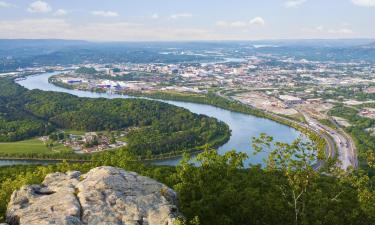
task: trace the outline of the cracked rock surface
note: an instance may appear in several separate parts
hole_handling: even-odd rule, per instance
[[[57,173],[49,174],[41,185],[32,185],[26,186],[14,192],[11,197],[7,212],[7,222],[11,225],[45,225],[49,224],[62,225],[172,225],[178,216],[177,199],[177,195],[173,190],[162,184],[152,179],[138,175],[137,173],[124,171],[124,170],[112,167],[100,167],[90,170],[86,175],[76,171],[65,173]]]

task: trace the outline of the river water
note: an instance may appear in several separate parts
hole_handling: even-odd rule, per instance
[[[263,159],[267,157],[266,153],[261,153],[254,156],[252,147],[251,146],[251,137],[258,136],[263,133],[273,136],[276,141],[286,142],[289,143],[300,137],[301,133],[294,129],[270,120],[249,115],[235,112],[208,105],[175,101],[168,101],[160,100],[170,104],[185,108],[195,113],[202,114],[212,117],[214,117],[228,124],[232,132],[231,139],[217,150],[221,154],[234,149],[238,151],[247,153],[250,157],[245,162],[246,165],[250,164],[263,164]],[[69,93],[80,97],[99,98],[106,98],[110,99],[117,98],[129,98],[129,96],[105,93],[95,93],[86,91],[70,90],[58,87],[48,82],[48,78],[57,73],[44,73],[37,75],[29,76],[24,80],[18,81],[19,84],[29,89],[38,89],[46,91],[52,91]],[[176,165],[179,161],[179,159],[172,159],[170,160],[159,161],[155,164],[170,165]],[[17,162],[4,160],[0,161],[0,165],[18,164]]]

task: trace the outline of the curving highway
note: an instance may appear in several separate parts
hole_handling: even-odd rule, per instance
[[[355,145],[353,141],[350,136],[345,133],[342,129],[338,127],[336,122],[337,130],[322,124],[318,121],[310,117],[306,113],[302,113],[310,127],[324,134],[329,136],[331,141],[328,142],[334,142],[334,149],[337,149],[337,155],[339,162],[340,166],[344,171],[351,167],[356,168],[358,167],[358,163]],[[336,154],[335,150],[330,152]],[[331,155],[331,157],[335,157],[335,155]]]
[[[355,169],[358,168],[357,151],[354,142],[350,136],[334,121],[332,121],[336,126],[337,130],[329,127],[322,124],[318,121],[312,118],[305,113],[298,110],[301,114],[302,113],[306,120],[306,123],[296,121],[273,113],[265,110],[265,112],[277,119],[284,120],[297,125],[301,127],[309,130],[315,133],[321,137],[326,141],[326,155],[330,158],[335,158],[337,155],[339,165],[338,165],[341,169],[346,170],[351,167]],[[237,101],[219,92],[217,92],[218,95],[225,98],[229,100]],[[254,107],[247,104],[243,103],[249,107]],[[317,167],[319,167],[323,164],[319,163]]]

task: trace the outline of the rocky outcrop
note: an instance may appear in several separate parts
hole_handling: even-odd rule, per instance
[[[76,171],[67,173],[54,173],[47,176],[42,185],[34,185],[26,186],[14,192],[11,197],[7,212],[7,222],[11,225],[21,224],[22,225],[45,225],[49,224],[62,225],[79,225],[83,224],[94,225],[172,225],[178,216],[177,201],[177,197],[175,192],[163,184],[149,178],[141,176],[133,172],[127,172],[118,168],[108,167],[98,167],[83,175]]]

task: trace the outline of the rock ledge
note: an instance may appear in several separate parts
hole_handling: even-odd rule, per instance
[[[177,200],[177,196],[175,192],[163,184],[149,178],[141,176],[133,172],[129,172],[113,167],[99,167],[91,170],[86,174],[81,175],[81,173],[77,171],[65,173],[57,173],[49,174],[45,179],[42,185],[32,185],[23,187],[12,194],[7,213],[7,222],[11,225],[45,225],[49,224],[62,225],[166,225],[172,225],[178,216]]]

